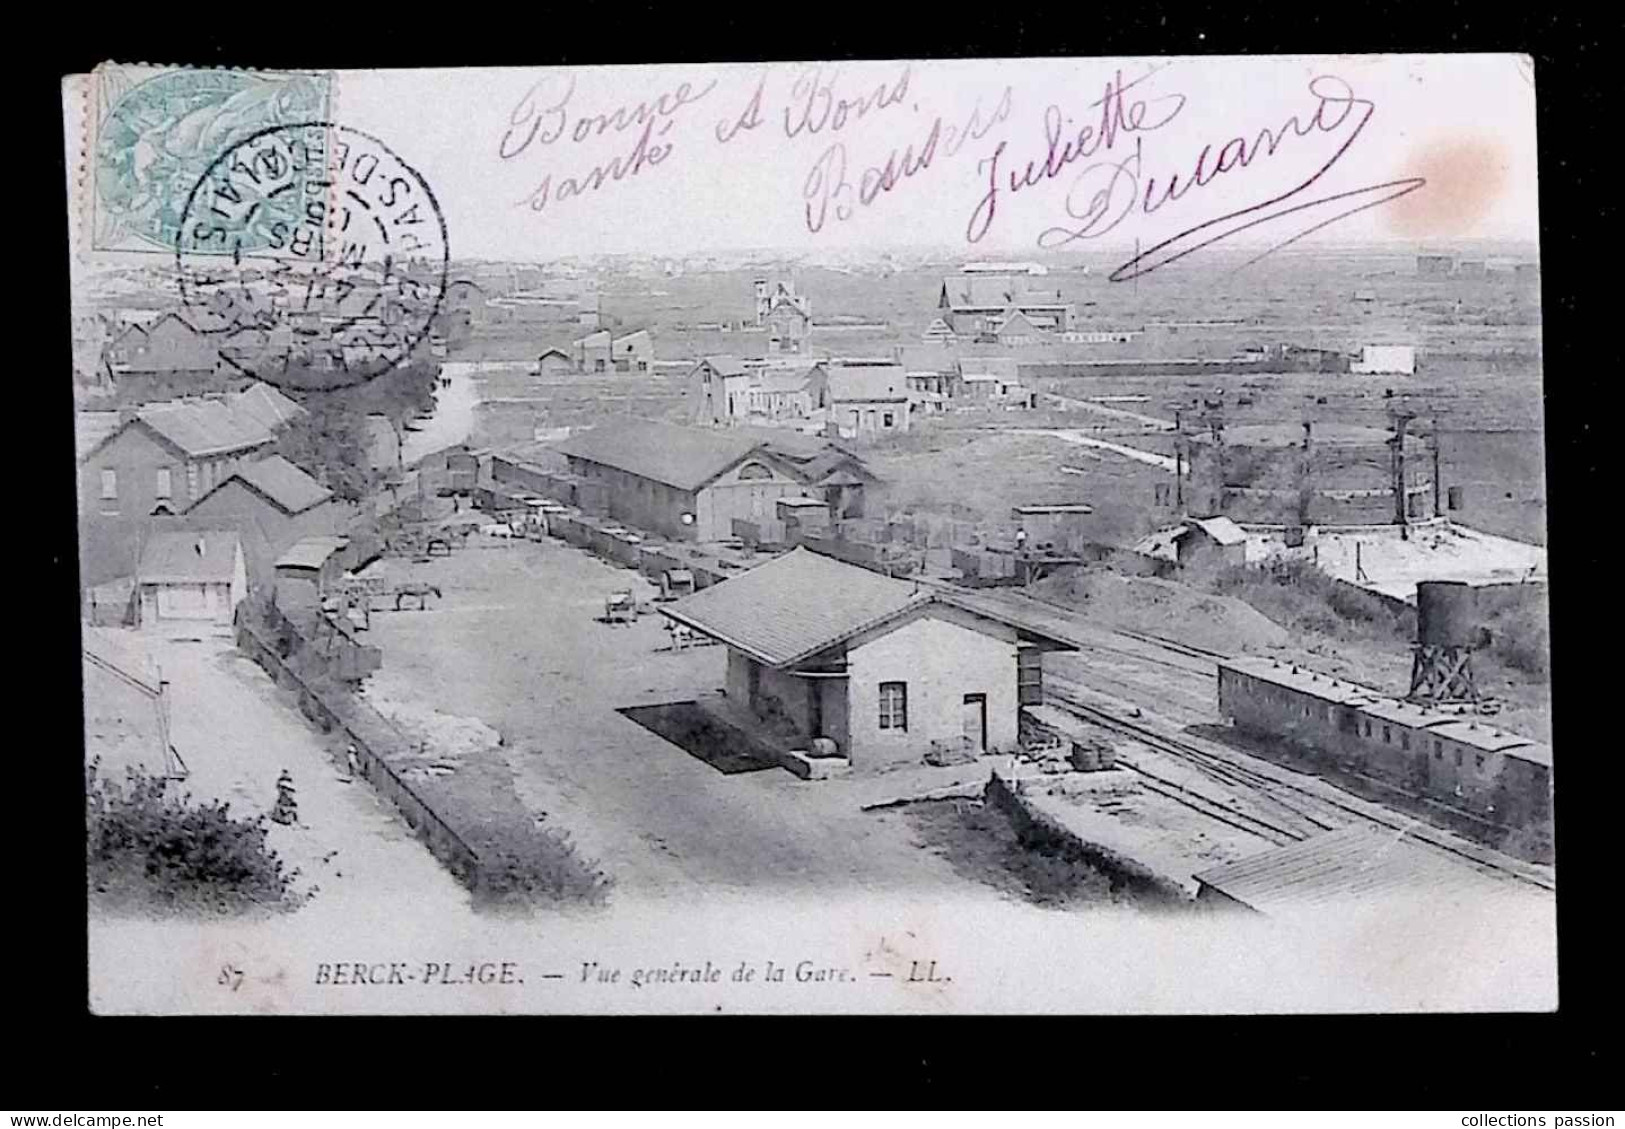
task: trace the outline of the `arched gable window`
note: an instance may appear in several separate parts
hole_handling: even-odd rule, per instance
[[[772,478],[772,471],[763,464],[756,462],[749,462],[741,467],[738,476],[741,480],[758,480]]]

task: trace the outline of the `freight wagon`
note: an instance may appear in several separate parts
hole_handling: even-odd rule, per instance
[[[1474,714],[1389,698],[1370,688],[1277,660],[1249,657],[1219,663],[1219,704],[1222,713],[1241,731],[1288,741],[1311,755],[1505,825],[1518,826],[1549,817],[1552,753],[1549,745],[1490,726]]]

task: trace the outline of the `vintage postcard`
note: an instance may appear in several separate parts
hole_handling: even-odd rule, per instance
[[[1438,55],[903,60],[316,72],[116,64],[63,80],[73,314],[91,1006],[97,1013],[1198,1013],[1552,1010],[1558,987],[1534,70],[1525,56]]]

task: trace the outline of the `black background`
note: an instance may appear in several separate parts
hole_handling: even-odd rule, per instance
[[[4,224],[15,287],[7,321],[14,461],[9,474],[14,572],[8,595],[13,706],[3,780],[9,881],[5,1106],[19,1112],[113,1109],[825,1105],[971,1106],[999,1103],[1118,1107],[1610,1109],[1618,1041],[1607,983],[1617,983],[1619,828],[1612,778],[1621,740],[1603,717],[1618,684],[1618,578],[1602,566],[1603,547],[1617,538],[1618,508],[1601,474],[1600,439],[1620,426],[1602,391],[1620,378],[1617,319],[1618,217],[1614,172],[1620,134],[1613,95],[1617,18],[1555,4],[1409,3],[1347,5],[752,5],[748,7],[604,4],[508,11],[471,6],[128,6],[115,14],[34,9],[44,25],[12,21],[7,67],[28,72],[7,123],[8,196],[22,189]],[[1556,740],[1565,750],[1556,794],[1563,887],[1559,910],[1561,1007],[1557,1015],[1163,1018],[437,1018],[112,1018],[91,1016],[86,1005],[81,752],[69,321],[60,77],[104,62],[318,68],[976,56],[1427,52],[1523,51],[1536,59]]]

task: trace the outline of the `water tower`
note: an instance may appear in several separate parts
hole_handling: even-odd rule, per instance
[[[1418,637],[1415,647],[1409,699],[1427,703],[1477,702],[1478,696],[1471,665],[1471,653],[1482,635],[1477,625],[1475,592],[1467,583],[1453,581],[1424,581],[1417,584]]]

